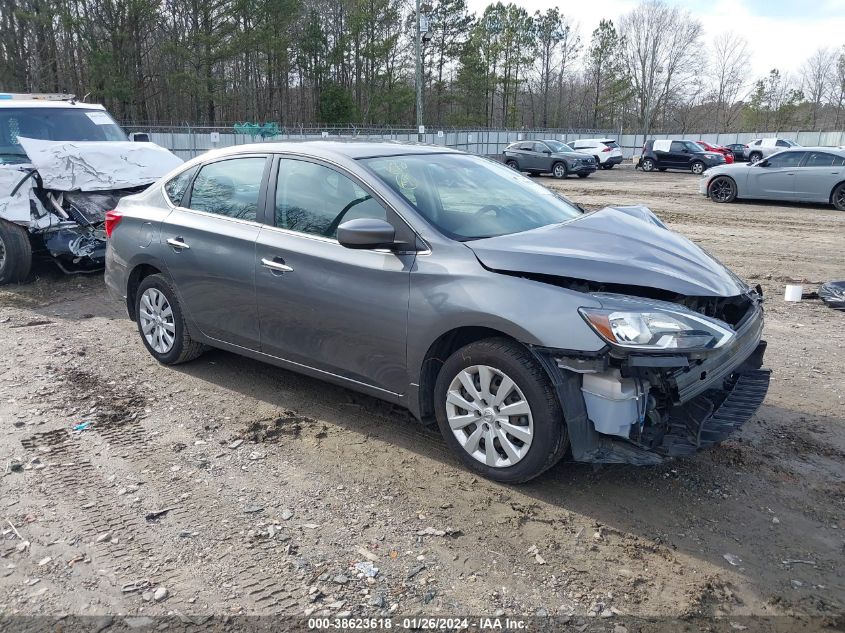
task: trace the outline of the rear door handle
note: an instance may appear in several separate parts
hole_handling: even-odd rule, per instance
[[[166,243],[174,248],[179,250],[186,249],[190,249],[189,245],[183,241],[181,237],[175,238],[167,238]]]
[[[295,270],[293,268],[285,264],[282,258],[277,257],[272,260],[265,258],[261,259],[262,266],[274,272],[292,272]]]

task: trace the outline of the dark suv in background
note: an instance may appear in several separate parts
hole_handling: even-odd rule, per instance
[[[597,170],[597,163],[593,157],[574,150],[562,141],[550,140],[521,141],[507,146],[503,153],[502,160],[507,166],[515,170],[532,174],[550,173],[560,179],[574,173],[583,179]]]
[[[669,169],[687,170],[697,175],[702,174],[707,168],[725,164],[725,158],[722,154],[715,152],[709,152],[693,141],[687,140],[649,140],[644,145],[640,159],[636,165],[646,172],[650,172],[656,169],[662,171]]]

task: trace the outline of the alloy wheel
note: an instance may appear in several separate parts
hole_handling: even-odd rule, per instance
[[[701,175],[704,171],[704,166],[701,162],[696,162],[691,166],[691,170],[693,174],[697,175]]]
[[[160,354],[167,354],[173,346],[175,339],[175,323],[172,309],[164,294],[156,288],[149,288],[141,295],[139,316],[142,332],[149,346],[156,352]]]
[[[835,207],[840,210],[845,210],[845,186],[840,186],[834,194],[833,201]],[[2,267],[2,260],[0,260],[0,267]]]
[[[710,191],[711,199],[718,202],[727,202],[733,197],[733,185],[727,178],[718,178],[710,185]]]
[[[7,257],[5,244],[1,236],[0,238],[0,270],[3,269],[6,261],[6,257]]]
[[[501,468],[512,466],[521,461],[529,451],[534,433],[533,416],[528,402],[519,386],[501,370],[485,365],[477,365],[464,368],[454,377],[447,391],[446,404],[447,419],[453,434],[465,451],[478,461],[490,467]]]
[[[566,173],[565,169],[562,164],[559,163],[554,166],[554,176],[557,178],[563,178],[566,174]]]
[[[649,172],[653,170],[654,168],[654,164],[652,160],[647,158],[648,159],[643,160],[642,163],[642,167],[643,171]]]

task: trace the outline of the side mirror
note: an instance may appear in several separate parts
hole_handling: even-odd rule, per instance
[[[770,162],[766,159],[763,160],[759,161],[754,165],[761,167],[765,167],[769,166]]]
[[[139,132],[135,132],[129,134],[130,141],[137,142],[151,142],[150,137],[148,133]]]
[[[395,243],[395,230],[393,226],[384,220],[367,218],[360,218],[347,221],[339,225],[337,231],[337,239],[342,246],[352,249],[365,249],[392,248]]]

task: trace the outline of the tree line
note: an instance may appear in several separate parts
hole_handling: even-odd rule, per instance
[[[416,9],[412,0],[0,0],[0,92],[68,92],[105,105],[124,123],[224,125],[238,121],[331,124],[411,126],[414,119]],[[845,123],[845,46],[821,48],[793,74],[774,68],[764,77],[750,76],[748,43],[730,30],[705,38],[701,25],[688,11],[656,0],[645,0],[615,21],[605,18],[592,33],[584,33],[557,7],[531,14],[514,4],[492,3],[479,16],[469,11],[465,0],[427,0],[422,12],[429,26],[422,47],[424,122],[430,126],[455,126],[698,131],[805,129],[840,129]]]

